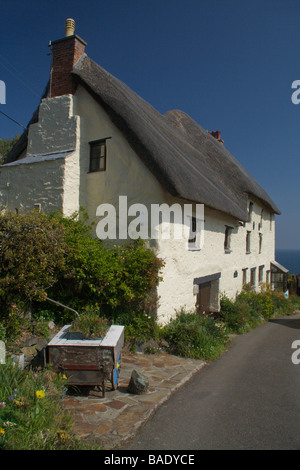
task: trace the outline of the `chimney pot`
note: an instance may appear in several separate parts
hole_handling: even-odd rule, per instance
[[[75,23],[74,19],[70,18],[67,18],[65,22],[65,37],[74,35],[75,29]]]

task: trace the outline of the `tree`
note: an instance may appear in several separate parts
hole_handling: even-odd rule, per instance
[[[10,151],[17,141],[19,140],[20,136],[19,134],[16,134],[16,136],[11,138],[4,138],[0,139],[0,164],[2,164]]]
[[[46,290],[56,282],[58,274],[64,269],[65,259],[64,229],[59,222],[35,211],[25,214],[16,214],[8,211],[0,213],[0,299],[3,306],[8,305],[21,298],[40,300],[44,299],[46,295]]]

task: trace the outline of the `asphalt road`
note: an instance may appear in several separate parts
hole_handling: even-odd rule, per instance
[[[229,350],[198,373],[181,389],[171,396],[167,402],[159,408],[153,418],[148,421],[138,434],[124,449],[129,450],[247,450],[287,450],[300,449],[300,365],[292,363],[292,356],[297,350],[292,348],[292,343],[296,340],[300,340],[300,314],[292,316],[275,319],[244,335],[235,337]]]

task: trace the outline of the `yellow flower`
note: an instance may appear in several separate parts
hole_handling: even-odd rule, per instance
[[[70,440],[70,435],[66,432],[62,430],[58,430],[56,433],[56,435],[62,443],[65,443]]]
[[[14,400],[14,404],[18,407],[23,407],[25,404],[24,398],[22,397],[21,396],[19,400]]]
[[[45,397],[45,392],[43,390],[40,390],[36,391],[36,396],[39,400],[40,399]]]
[[[4,429],[2,428],[0,428],[0,434],[4,435],[5,433]]]
[[[62,379],[68,380],[67,379],[66,375],[62,375]]]

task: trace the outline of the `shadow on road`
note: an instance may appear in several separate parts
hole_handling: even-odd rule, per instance
[[[282,318],[270,319],[269,322],[278,324],[289,327],[290,328],[296,329],[300,329],[300,317],[294,318],[296,317],[289,317],[291,318],[284,317],[286,318]]]

